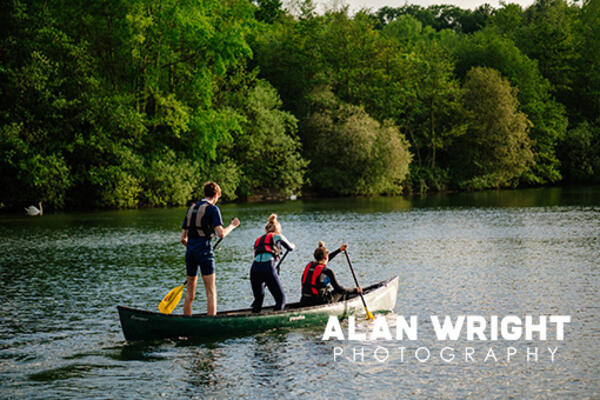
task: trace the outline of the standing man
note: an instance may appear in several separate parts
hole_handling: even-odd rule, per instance
[[[184,315],[192,315],[192,305],[195,295],[198,271],[200,268],[207,298],[207,316],[215,316],[217,308],[217,296],[215,282],[215,267],[214,256],[210,239],[216,234],[219,238],[223,238],[240,225],[239,218],[234,218],[229,226],[224,229],[220,211],[216,204],[221,195],[221,190],[218,184],[214,182],[207,182],[204,186],[204,198],[189,208],[182,226],[181,241],[187,248],[186,253],[187,289],[184,304]]]

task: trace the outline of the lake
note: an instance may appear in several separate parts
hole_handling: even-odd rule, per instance
[[[279,203],[229,204],[221,206],[224,222],[238,216],[243,224],[224,240],[216,256],[219,310],[248,307],[253,300],[248,278],[254,239],[262,234],[269,213],[277,212],[285,235],[298,246],[282,263],[281,276],[289,302],[299,300],[301,274],[320,239],[332,250],[345,242],[362,286],[399,274],[400,284],[395,311],[386,317],[392,327],[397,316],[419,316],[419,340],[370,342],[322,341],[325,326],[297,331],[278,330],[252,335],[201,342],[182,339],[128,344],[122,336],[116,305],[155,310],[163,296],[185,279],[184,248],[178,241],[185,208],[50,214],[42,217],[0,215],[0,327],[0,397],[9,399],[172,398],[294,398],[305,395],[314,398],[600,398],[600,238],[600,186],[448,194],[409,198],[393,197],[302,200]],[[479,315],[483,316],[570,315],[562,342],[550,330],[548,340],[516,340],[440,342],[432,335],[430,316]],[[342,285],[352,286],[352,277],[343,256],[330,263]],[[204,290],[200,282],[193,311],[205,312]],[[455,358],[439,357],[444,346]],[[360,319],[359,328],[368,330],[370,324]],[[492,347],[496,359],[486,357]],[[547,348],[556,349],[553,361]],[[269,292],[264,303],[273,304]],[[183,301],[174,312],[181,313]],[[343,353],[334,359],[334,350]]]

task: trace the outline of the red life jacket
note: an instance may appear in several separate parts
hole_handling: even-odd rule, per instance
[[[254,254],[255,256],[262,253],[271,253],[276,257],[279,255],[280,251],[274,242],[274,233],[270,232],[256,239],[254,246]]]
[[[325,265],[314,262],[309,262],[306,266],[302,278],[302,293],[308,295],[319,295],[319,287],[317,287],[317,280],[322,271],[325,267]]]

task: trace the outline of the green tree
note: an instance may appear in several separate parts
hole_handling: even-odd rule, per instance
[[[414,101],[408,114],[407,123],[407,129],[417,161],[412,170],[413,188],[417,188],[421,192],[432,190],[443,190],[448,184],[444,156],[452,142],[465,131],[464,116],[462,105],[462,94],[459,82],[454,77],[454,62],[437,41],[420,42],[416,49],[418,57],[415,57],[414,94]]]
[[[319,38],[322,27],[319,18],[313,17],[311,10],[297,20],[289,15],[281,19],[276,23],[267,27],[261,34],[253,38],[254,57],[252,62],[260,69],[260,77],[270,82],[277,90],[282,100],[285,109],[291,111],[297,118],[306,113],[305,97],[314,87],[327,79],[327,67],[320,62]]]
[[[177,155],[173,150],[166,149],[164,153],[151,160],[144,167],[143,180],[141,184],[143,190],[140,194],[143,203],[151,206],[158,207],[184,205],[193,197],[194,189],[201,187],[204,182],[199,179],[200,168],[197,164],[182,157]]]
[[[385,36],[393,38],[401,46],[405,49],[410,48],[423,39],[423,24],[415,18],[409,15],[401,15],[385,26],[382,31]]]
[[[575,32],[576,22],[576,16],[579,11],[579,6],[569,6],[566,0],[538,0],[525,11],[525,25],[519,31],[519,35],[516,41],[519,48],[529,57],[538,60],[539,68],[542,75],[550,81],[552,92],[562,104],[569,106],[579,101],[578,94],[572,92],[572,88],[575,78],[577,59],[578,38]]]
[[[578,111],[572,111],[571,115],[577,114],[577,120],[586,120],[593,123],[600,123],[600,28],[600,2],[593,0],[586,0],[581,9],[579,21],[577,28],[579,46],[578,51],[577,78],[573,88],[573,93],[578,97],[576,102],[570,105]]]
[[[256,0],[258,8],[255,12],[255,16],[257,20],[266,22],[267,23],[272,23],[274,22],[283,15],[282,3],[281,0]]]
[[[180,170],[193,165],[193,172],[199,175],[221,170],[215,164],[217,146],[232,140],[231,132],[240,129],[239,119],[231,118],[232,111],[215,103],[215,96],[223,79],[252,54],[246,39],[255,27],[254,7],[245,0],[211,0],[202,2],[153,0],[115,1],[99,4],[88,4],[53,0],[46,2],[9,2],[3,18],[0,70],[2,99],[0,111],[1,143],[8,153],[1,162],[2,180],[10,189],[2,201],[19,202],[40,199],[59,207],[66,203],[89,206],[134,207],[141,204],[160,205],[183,204],[190,191],[189,185],[176,179],[167,182],[165,174],[178,172],[180,177],[188,177]]]
[[[36,145],[36,139],[44,139],[47,132],[36,132],[28,135],[23,129],[23,125],[13,123],[0,126],[0,152],[3,156],[0,160],[0,183],[3,188],[3,201],[18,201],[27,202],[41,200],[54,207],[61,207],[65,202],[66,194],[72,183],[69,168],[60,152],[44,153],[39,152]]]
[[[522,178],[523,182],[534,184],[541,184],[559,181],[561,178],[556,150],[557,142],[566,132],[567,120],[563,106],[554,100],[550,93],[550,83],[541,76],[537,66],[537,62],[524,55],[510,39],[503,37],[495,28],[487,28],[466,38],[453,50],[457,60],[456,67],[457,74],[462,77],[474,66],[493,68],[497,70],[510,81],[512,86],[518,88],[518,98],[521,111],[525,113],[532,124],[529,134],[530,138],[534,144],[532,149],[535,157],[535,162]]]
[[[4,154],[0,162],[1,183],[4,189],[1,201],[10,204],[41,200],[52,207],[62,207],[67,199],[67,195],[75,180],[70,162],[70,144],[77,133],[89,128],[89,98],[97,93],[98,85],[92,74],[92,61],[87,54],[86,43],[77,41],[58,28],[58,24],[42,4],[16,1],[8,3],[3,16],[5,30],[0,47],[0,120],[1,146]]]
[[[240,172],[237,190],[238,195],[244,199],[253,196],[281,197],[299,193],[303,184],[307,163],[301,156],[301,144],[297,134],[297,119],[288,112],[281,110],[282,103],[275,89],[265,80],[255,80],[254,76],[241,73],[231,84],[240,88],[227,91],[225,103],[234,110],[240,120],[240,129],[233,133],[234,140],[229,144],[223,145],[220,150],[224,159],[228,159],[235,163]]]
[[[496,27],[504,37],[510,38],[513,42],[516,41],[525,25],[525,15],[521,5],[514,3],[502,3],[500,8],[494,10],[488,22],[488,25]]]
[[[600,129],[586,121],[569,130],[559,146],[560,155],[562,162],[562,169],[566,180],[570,182],[600,182]]]
[[[348,195],[355,194],[399,194],[403,188],[402,184],[408,173],[408,167],[412,157],[408,150],[408,142],[395,126],[389,122],[381,124],[369,116],[362,107],[352,105],[339,101],[329,89],[318,88],[312,94],[312,111],[303,123],[305,131],[305,153],[311,162],[311,181],[316,188],[332,193]]]
[[[443,190],[450,184],[449,177],[447,151],[453,140],[464,132],[465,126],[460,84],[455,75],[454,68],[455,62],[452,56],[447,50],[454,43],[461,40],[457,34],[449,30],[435,31],[430,27],[422,27],[421,23],[409,15],[402,15],[385,27],[382,33],[398,44],[397,68],[390,72],[391,80],[381,87],[385,92],[384,97],[388,96],[395,100],[389,114],[410,140],[412,151],[415,157],[411,167],[410,190],[420,192]]]
[[[151,152],[153,148],[165,145],[184,152],[203,166],[215,159],[217,143],[231,140],[230,130],[237,128],[229,122],[227,111],[213,107],[212,102],[218,80],[227,74],[228,68],[235,67],[252,53],[246,39],[252,29],[253,9],[249,3],[239,0],[230,0],[223,4],[217,0],[204,1],[201,6],[191,1],[138,0],[131,8],[126,17],[129,24],[129,35],[127,44],[131,50],[131,59],[138,112],[145,115],[149,132],[145,152]]]
[[[470,33],[478,30],[484,27],[488,19],[492,13],[492,8],[487,3],[472,11],[468,9],[462,9],[458,7],[450,5],[432,5],[426,8],[416,5],[406,5],[398,8],[386,7],[381,8],[376,12],[375,16],[379,22],[379,26],[382,27],[404,16],[410,16],[421,22],[423,25],[431,27],[437,31],[448,29],[458,32],[465,33]]]
[[[309,89],[326,83],[340,101],[364,107],[365,111],[380,122],[390,119],[409,137],[416,157],[415,171],[416,181],[422,190],[429,188],[440,190],[448,184],[443,164],[444,152],[451,140],[463,131],[459,82],[454,78],[452,58],[438,42],[438,38],[448,34],[436,31],[429,27],[423,32],[420,22],[409,16],[403,16],[387,25],[383,31],[378,31],[371,16],[361,11],[351,18],[344,8],[297,24],[315,26],[309,33],[311,40],[307,42],[295,41],[293,51],[268,60],[260,58],[261,49],[257,50],[261,72],[269,79],[285,94],[291,85],[299,87],[290,95],[296,98],[291,108],[302,119],[310,108],[305,101],[300,107]],[[311,54],[310,61],[305,58],[284,70],[279,60],[298,59],[302,53]],[[301,128],[301,135],[305,144],[309,139],[304,137],[306,133]],[[314,68],[310,74],[304,74],[306,68]],[[273,75],[272,64],[278,71]],[[275,44],[265,51],[270,53]]]
[[[470,189],[513,187],[519,183],[519,178],[533,163],[534,158],[531,149],[531,142],[527,134],[530,123],[525,114],[518,110],[518,102],[515,88],[495,70],[488,68],[474,67],[467,74],[464,86],[465,92],[465,106],[471,116],[467,133],[458,140],[454,148],[460,187]]]

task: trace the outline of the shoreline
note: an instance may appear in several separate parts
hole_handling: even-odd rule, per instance
[[[588,183],[586,184],[575,184],[547,185],[479,190],[450,190],[435,192],[402,194],[396,195],[350,195],[318,194],[315,192],[310,192],[304,193],[293,200],[289,198],[270,196],[257,195],[244,200],[222,201],[221,205],[234,205],[277,204],[299,201],[319,201],[349,199],[388,199],[399,198],[409,202],[450,196],[471,195],[484,195],[517,192],[524,193],[528,191],[545,190],[557,190],[582,188],[588,190],[596,188],[600,191],[600,183]],[[73,212],[115,211],[136,210],[155,210],[177,208],[184,208],[189,206],[190,200],[187,205],[181,205],[160,207],[148,206],[141,206],[133,208],[111,208],[74,206],[59,208],[54,208],[44,205],[44,215],[56,213]],[[21,214],[23,209],[34,202],[8,206],[0,202],[0,215],[10,215]]]

